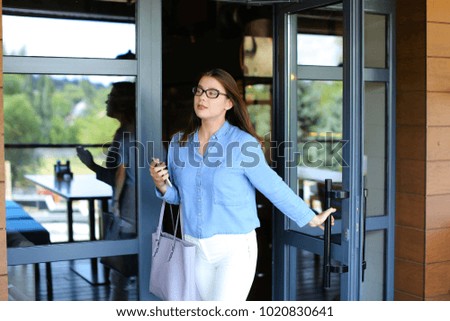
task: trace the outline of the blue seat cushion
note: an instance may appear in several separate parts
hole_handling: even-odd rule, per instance
[[[5,204],[7,209],[14,208],[22,208],[21,205],[14,201],[10,200],[6,200]]]
[[[30,219],[32,218],[26,211],[19,207],[20,208],[7,208],[6,211],[6,220],[17,219]]]
[[[36,245],[42,245],[50,243],[50,236],[48,231],[39,223],[30,217],[29,219],[14,219],[6,220],[6,228],[7,234],[14,233],[20,233],[31,242]]]

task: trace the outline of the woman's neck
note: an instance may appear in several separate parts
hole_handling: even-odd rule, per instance
[[[222,127],[225,122],[225,119],[218,121],[204,121],[203,119],[199,130],[199,139],[202,141],[209,141],[210,137],[215,133]]]

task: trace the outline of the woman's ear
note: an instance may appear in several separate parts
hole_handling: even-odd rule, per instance
[[[227,103],[225,109],[226,110],[228,111],[229,110],[232,108],[233,108],[233,103],[231,99],[227,99]]]

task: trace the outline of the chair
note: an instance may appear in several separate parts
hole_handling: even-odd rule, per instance
[[[50,244],[50,237],[49,233],[40,223],[35,220],[17,203],[13,201],[6,201],[6,226],[8,247],[13,247],[39,245],[43,245]],[[45,262],[47,282],[47,301],[53,301],[53,287],[51,266],[50,262]],[[35,287],[36,299],[40,300],[40,293],[39,289],[40,283],[40,268],[39,263],[34,264],[35,278]]]

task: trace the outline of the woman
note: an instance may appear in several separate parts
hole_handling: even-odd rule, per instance
[[[135,139],[135,83],[129,82],[117,82],[112,85],[111,91],[106,102],[106,116],[119,120],[120,126],[116,131],[111,145],[108,150],[106,161],[106,167],[101,166],[94,162],[93,155],[82,147],[77,147],[77,154],[81,161],[90,169],[95,172],[97,178],[113,187],[113,204],[111,204],[111,212],[118,211],[120,221],[119,239],[127,239],[136,237],[135,182],[135,156],[133,150]],[[109,277],[111,286],[110,301],[128,300],[128,294],[131,283],[131,276],[137,275],[137,259],[136,255],[111,258],[102,258],[101,262],[111,268]]]
[[[236,83],[230,74],[220,69],[214,69],[202,75],[197,86],[193,88],[194,104],[192,118],[185,131],[174,136],[169,147],[168,156],[168,168],[157,160],[150,165],[150,172],[157,189],[157,195],[169,203],[181,205],[183,216],[183,231],[185,239],[197,245],[196,266],[196,279],[199,292],[202,300],[246,300],[254,278],[257,260],[257,247],[255,230],[259,225],[255,196],[255,188],[259,190],[280,210],[300,225],[320,226],[335,209],[331,208],[321,214],[317,215],[298,197],[266,163],[258,138],[250,122],[247,110]]]

